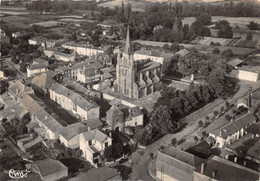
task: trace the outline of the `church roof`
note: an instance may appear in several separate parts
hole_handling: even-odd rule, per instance
[[[124,53],[129,54],[131,54],[131,48],[130,39],[129,26],[128,26],[127,30],[127,34],[125,46]]]

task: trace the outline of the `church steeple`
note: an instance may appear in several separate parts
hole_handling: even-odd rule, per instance
[[[127,33],[126,40],[124,52],[125,53],[129,55],[131,54],[131,46],[130,42],[131,44],[130,39],[129,25],[128,24]]]

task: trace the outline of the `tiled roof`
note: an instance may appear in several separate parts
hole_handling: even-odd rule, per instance
[[[34,139],[23,145],[22,146],[24,150],[25,150],[41,142],[43,140],[39,137],[35,138],[37,139]]]
[[[190,53],[187,49],[183,49],[175,53],[176,54],[181,56],[182,57],[183,57]]]
[[[61,46],[67,46],[76,47],[80,47],[89,49],[93,49],[103,51],[105,51],[101,48],[92,46],[84,44],[81,44],[73,42],[68,42],[66,43],[65,43]]]
[[[172,146],[169,147],[164,149],[158,152],[158,157],[157,159],[167,162],[168,162],[169,165],[174,166],[178,168],[179,166],[179,164],[186,165],[188,165],[194,168],[195,168],[201,164],[204,160],[200,158],[185,151],[183,151]]]
[[[109,113],[111,112],[115,115],[119,115],[124,113],[122,112],[117,104],[113,104],[111,108],[107,111]]]
[[[62,95],[69,98],[72,102],[76,103],[79,107],[85,110],[89,110],[90,109],[98,106],[97,104],[93,102],[89,102],[89,101],[83,98],[83,97],[69,89],[64,86],[61,85],[57,83],[55,83],[49,88],[58,94]]]
[[[36,169],[41,176],[44,177],[52,174],[57,173],[61,171],[63,171],[69,169],[63,164],[59,161],[57,160],[49,159],[45,159],[47,160],[42,160],[36,161],[32,163],[32,167]]]
[[[223,138],[225,138],[230,135],[244,127],[249,124],[255,121],[256,120],[255,116],[251,113],[248,113],[244,115],[222,127],[218,129],[213,131],[212,134],[219,136]],[[221,131],[221,136],[220,134]]]
[[[144,60],[146,61],[141,61],[135,62],[137,67],[137,73],[148,70],[155,68],[160,67],[160,64],[156,62],[150,61]]]
[[[255,180],[259,179],[259,174],[256,172],[240,165],[224,159],[217,156],[212,157],[214,158],[208,160],[205,164],[204,170],[203,174],[207,176],[212,178],[212,175],[214,171],[215,173],[215,178],[213,179],[219,180],[236,181],[251,180]],[[200,172],[200,168],[199,168],[195,171]]]
[[[43,63],[39,63],[41,64],[33,64],[28,67],[29,70],[34,70],[39,69],[46,68],[49,66]]]
[[[169,58],[175,55],[171,53],[160,52],[155,50],[150,50],[142,49],[137,51],[136,50],[135,54],[139,54],[144,55],[156,57]]]
[[[227,63],[234,67],[244,62],[243,60],[236,58],[235,58],[231,60]]]
[[[10,86],[8,88],[9,93],[10,93],[14,96],[22,96],[22,94],[28,91],[31,92],[33,92],[32,88],[30,87],[25,86],[25,85],[18,80],[19,81],[14,82],[10,82]]]
[[[65,71],[69,70],[76,69],[84,67],[92,67],[96,69],[104,67],[99,63],[99,62],[93,59],[88,59],[85,61],[73,64],[70,66],[68,66],[58,67],[58,70]]]
[[[69,125],[66,127],[62,128],[60,132],[59,132],[61,136],[63,136],[66,140],[70,140],[72,138],[76,135],[86,131],[88,131],[89,127],[91,129],[99,128],[98,127],[102,126],[102,122],[98,119],[92,119],[84,121],[77,123],[76,123]]]
[[[100,181],[117,180],[122,180],[120,173],[117,169],[109,167],[100,167],[98,168],[93,168],[89,170],[85,173],[81,173],[76,176],[76,177],[69,179],[69,181]]]
[[[41,58],[37,58],[33,60],[33,63],[36,64],[43,64],[41,63],[45,64],[48,64],[48,61]]]
[[[54,82],[53,78],[57,73],[53,71],[47,71],[49,72],[45,72],[37,75],[32,79],[32,84],[33,84],[40,88],[47,89],[50,87],[51,87],[52,83]]]
[[[102,143],[107,139],[111,139],[111,138],[99,130],[98,129],[95,129],[82,133],[86,141],[95,140],[101,143]]]

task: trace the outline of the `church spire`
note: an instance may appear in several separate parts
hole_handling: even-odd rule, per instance
[[[125,53],[130,55],[131,53],[131,49],[130,38],[129,25],[128,26],[127,31],[127,35],[126,40],[124,53]]]

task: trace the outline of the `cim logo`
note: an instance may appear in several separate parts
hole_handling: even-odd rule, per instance
[[[11,169],[9,170],[5,170],[4,172],[8,174],[10,178],[16,179],[25,178],[28,176],[26,175],[32,171],[26,170],[28,169],[24,170],[17,170]]]

